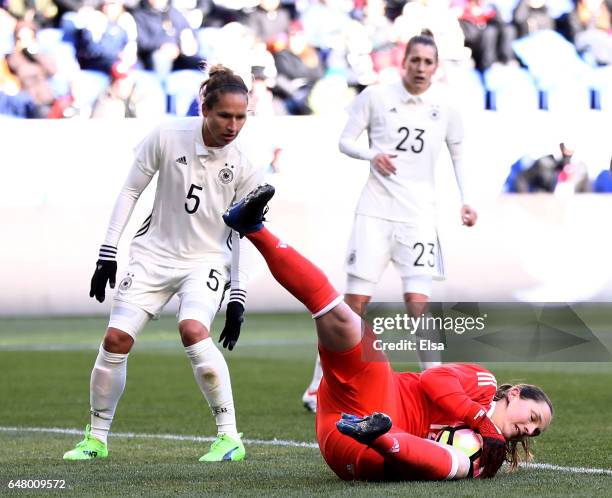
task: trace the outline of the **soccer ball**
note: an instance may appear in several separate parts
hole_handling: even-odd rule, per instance
[[[472,430],[466,425],[457,425],[455,426],[448,426],[441,429],[436,438],[437,442],[450,445],[460,450],[467,455],[470,461],[470,469],[468,477],[479,477],[481,470],[479,465],[483,441],[480,435]]]

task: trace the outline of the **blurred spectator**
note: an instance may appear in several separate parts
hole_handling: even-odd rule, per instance
[[[213,7],[213,0],[172,0],[172,6],[181,12],[187,20],[190,26],[194,30],[196,30],[203,26],[204,20],[209,14]]]
[[[264,67],[257,66],[252,68],[253,77],[251,89],[249,97],[249,110],[252,115],[259,116],[263,116],[267,117],[277,115],[284,115],[288,114],[287,108],[282,99],[274,95],[269,85],[271,80],[266,76]]]
[[[56,3],[52,0],[6,0],[6,7],[9,13],[17,19],[35,22],[40,28],[54,27],[58,13],[58,9]]]
[[[265,43],[258,39],[251,28],[236,22],[232,22],[219,29],[210,53],[206,60],[208,64],[222,63],[225,67],[230,67],[242,77],[248,87],[251,81],[252,67],[257,66],[262,68],[263,73],[268,80],[274,79],[277,73],[274,58],[267,48]]]
[[[328,59],[340,59],[345,57],[346,48],[345,43],[346,31],[351,20],[349,14],[353,7],[353,3],[342,0],[312,0],[309,6],[302,14],[301,19],[307,42],[321,52],[323,63],[328,64]]]
[[[592,28],[604,30],[609,32],[610,28],[610,17],[612,9],[612,2],[609,0],[574,0],[574,9],[567,14],[565,22],[562,23],[560,31],[569,41],[575,42],[577,34]]]
[[[205,27],[221,27],[228,23],[237,22],[245,22],[245,12],[251,11],[259,4],[259,0],[210,0],[210,8],[205,17],[203,22]]]
[[[612,0],[578,0],[574,11],[569,14],[570,28],[569,36],[576,46],[577,50],[586,60],[594,65],[607,65],[612,64]]]
[[[353,18],[347,27],[346,37],[347,78],[350,85],[360,87],[374,83],[379,80],[375,68],[375,59],[379,52],[386,52],[394,47],[395,41],[393,37],[392,24],[385,15],[385,4],[383,0],[367,0],[361,8],[353,12]]]
[[[324,69],[317,51],[308,42],[299,22],[294,22],[289,31],[289,35],[279,35],[269,48],[273,55],[277,71],[276,85],[273,91],[285,100],[289,113],[301,115],[312,113],[307,103],[310,92],[315,84],[324,74]]]
[[[115,63],[112,68],[111,75],[111,81],[108,87],[98,98],[93,105],[92,118],[112,118],[116,119],[142,117],[161,118],[165,113],[165,103],[162,94],[149,90],[144,80],[139,81],[136,77],[134,70],[122,63]]]
[[[412,0],[405,5],[401,16],[396,19],[393,28],[397,38],[404,46],[410,38],[421,33],[424,28],[432,32],[439,51],[439,57],[442,68],[448,61],[462,62],[470,61],[470,50],[465,47],[465,39],[463,30],[458,18],[458,9],[450,9],[450,0]]]
[[[43,118],[47,116],[55,99],[54,92],[50,80],[56,70],[56,65],[52,58],[39,52],[39,48],[36,38],[36,25],[29,21],[20,21],[16,23],[14,36],[15,40],[14,49],[12,53],[6,56],[6,63],[11,73],[15,76],[21,90],[31,98],[35,111],[35,117]]]
[[[246,20],[246,24],[254,31],[256,37],[265,43],[267,43],[274,37],[280,34],[288,32],[291,20],[288,12],[280,7],[280,0],[260,0],[259,5],[253,12],[249,14]]]
[[[556,23],[549,12],[546,0],[519,0],[513,16],[515,25],[517,26],[517,36],[521,37],[529,35],[541,30],[549,29],[554,29]]]
[[[65,17],[70,18],[71,14],[80,12],[83,10],[91,10],[95,8],[97,4],[98,0],[53,0],[57,6],[58,10],[56,21],[56,26],[61,26],[61,22]]]
[[[393,22],[397,17],[401,15],[404,7],[408,0],[385,0],[385,12],[387,17]]]
[[[194,33],[185,17],[176,9],[170,5],[169,0],[142,0],[141,5],[132,12],[137,26],[137,34],[138,56],[146,69],[154,70],[160,77],[165,77],[171,70],[186,69],[199,69],[201,62],[198,54],[198,45]]]
[[[354,89],[349,86],[343,71],[330,70],[328,69],[324,77],[317,81],[310,93],[308,100],[308,106],[314,114],[329,114],[333,115],[344,112],[354,98],[356,93]]]
[[[98,70],[110,75],[111,69],[116,62],[122,61],[129,66],[134,66],[137,56],[136,47],[137,30],[135,21],[131,14],[124,10],[123,0],[103,0],[98,9],[94,10],[89,9],[80,11],[73,19],[77,29],[75,42],[76,56],[81,69]]]
[[[574,150],[564,143],[560,143],[560,157],[552,154],[539,158],[530,166],[524,169],[516,177],[514,191],[519,193],[536,192],[562,193],[575,192],[579,193],[591,191],[586,167],[584,163],[573,159]]]
[[[472,50],[472,54],[476,67],[482,72],[497,62],[505,63],[515,60],[511,45],[514,38],[514,28],[502,22],[494,6],[485,0],[465,0],[459,3],[462,7],[459,17],[459,21],[465,37],[465,45]]]
[[[10,71],[6,57],[0,58],[0,115],[9,116],[19,118],[34,118],[38,116],[32,98],[29,94],[22,91],[20,83],[16,76]],[[6,20],[13,19],[12,28],[10,24],[3,24],[5,28],[11,27],[11,31],[14,31],[16,22],[12,17],[7,14]],[[13,36],[11,36],[11,45],[13,42]]]

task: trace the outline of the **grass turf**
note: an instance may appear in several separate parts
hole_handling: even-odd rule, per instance
[[[512,475],[503,474],[492,480],[442,483],[346,483],[338,480],[325,464],[317,449],[251,444],[247,446],[247,460],[237,464],[202,464],[196,460],[209,447],[207,442],[118,437],[110,437],[110,458],[106,461],[65,463],[60,456],[79,439],[77,435],[4,431],[0,429],[0,494],[160,495],[179,494],[254,495],[307,495],[316,494],[362,496],[407,494],[414,496],[504,496],[526,494],[541,496],[609,496],[612,476],[524,468]],[[0,320],[0,426],[82,428],[88,421],[88,378],[105,323],[105,318],[55,318],[51,319]],[[306,315],[250,315],[236,351],[226,354],[232,376],[239,428],[250,439],[274,439],[314,442],[314,418],[301,408],[300,397],[312,371],[315,342],[311,319]],[[555,403],[555,419],[550,429],[535,445],[537,461],[564,466],[612,468],[612,420],[608,415],[612,406],[612,364],[509,364],[490,365],[499,380],[526,381],[543,386]],[[188,436],[211,436],[215,430],[213,420],[195,385],[189,364],[182,350],[173,317],[165,317],[147,327],[129,359],[127,388],[120,403],[113,426],[114,433],[180,434]],[[10,479],[65,479],[67,489],[43,490],[7,489]]]

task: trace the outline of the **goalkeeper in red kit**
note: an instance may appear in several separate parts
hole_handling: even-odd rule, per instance
[[[250,240],[263,256],[276,280],[307,307],[315,320],[324,379],[319,389],[316,428],[320,450],[329,467],[343,480],[439,480],[464,478],[470,474],[470,459],[458,449],[427,439],[442,427],[461,422],[481,434],[483,443],[480,461],[481,477],[493,477],[505,460],[517,465],[519,443],[528,454],[529,438],[537,436],[548,427],[552,418],[552,403],[540,388],[526,384],[498,386],[494,375],[481,366],[473,364],[444,364],[419,373],[394,371],[384,355],[373,348],[374,335],[368,325],[343,302],[343,298],[331,285],[321,270],[263,227],[263,215],[275,189],[269,185],[263,185],[254,190],[227,211],[223,217],[226,224]]]

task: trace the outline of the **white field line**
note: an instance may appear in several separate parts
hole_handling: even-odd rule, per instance
[[[598,474],[608,475],[612,476],[612,469],[591,468],[587,467],[567,467],[550,464],[540,463],[525,463],[520,465],[523,467],[544,470],[550,470],[563,472],[568,473],[575,473]]]
[[[86,351],[97,350],[99,347],[99,342],[95,343],[81,344],[52,343],[46,344],[0,344],[0,352],[59,351]],[[240,342],[240,345],[247,348],[296,346],[309,345],[316,347],[316,341],[303,339],[280,339],[245,340]],[[138,350],[156,351],[167,349],[174,349],[178,351],[182,350],[179,340],[175,341],[169,340],[154,341],[144,340],[137,344]]]
[[[112,437],[117,438],[135,438],[200,442],[211,442],[215,440],[215,437],[189,436],[170,434],[155,434],[133,433],[112,433]],[[43,428],[21,427],[4,427],[0,426],[0,432],[12,432],[23,433],[27,432],[34,433],[48,433],[78,435],[80,436],[84,433],[82,429]],[[318,449],[318,444],[314,443],[275,439],[270,440],[248,439],[243,439],[244,444],[250,444],[276,446],[307,448],[313,448]]]
[[[541,470],[551,470],[565,473],[584,474],[599,474],[612,476],[612,469],[608,469],[584,467],[573,467],[561,466],[543,463],[525,463],[520,466]],[[112,437],[119,438],[134,438],[181,441],[202,442],[211,442],[216,439],[212,437],[190,436],[170,434],[121,433],[112,433]],[[83,435],[83,429],[42,428],[24,427],[6,427],[0,426],[0,432],[33,433],[49,433],[73,435]],[[291,447],[318,449],[317,443],[277,439],[275,438],[271,440],[249,439],[245,439],[242,441],[246,444]]]

